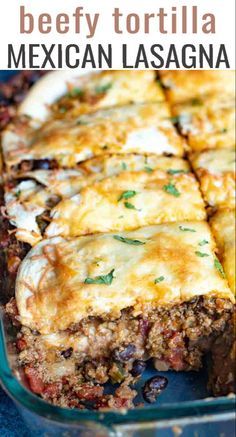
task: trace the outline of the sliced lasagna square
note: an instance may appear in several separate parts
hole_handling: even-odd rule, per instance
[[[181,104],[173,106],[172,111],[174,116],[173,120],[177,125],[182,135],[185,136],[191,149],[197,151],[213,148],[221,148],[225,149],[230,148],[235,145],[235,98],[208,97],[189,100]]]
[[[236,263],[235,254],[235,238],[236,240],[235,231],[235,210],[223,209],[217,212],[212,218],[210,222],[212,230],[216,240],[219,251],[218,256],[221,261],[227,278],[230,286],[233,293],[235,293],[235,267]],[[219,265],[219,271],[221,268]]]
[[[234,208],[235,204],[235,148],[228,148],[226,149],[214,149],[192,154],[191,158],[192,166],[198,177],[200,182],[200,186],[206,202],[210,207],[225,207]]]
[[[159,171],[160,174],[168,176],[186,174],[190,172],[190,170],[188,162],[180,158],[151,155],[146,156],[142,155],[126,154],[128,155],[105,155],[88,160],[78,165],[77,169],[57,169],[53,170],[41,169],[30,171],[23,171],[19,174],[17,179],[5,184],[5,203],[7,216],[12,225],[16,227],[16,234],[17,239],[27,242],[32,245],[41,239],[43,231],[50,222],[49,216],[51,209],[64,199],[69,199],[73,196],[79,193],[82,189],[106,178],[127,173],[131,174],[142,173],[150,174],[154,171]],[[45,162],[43,162],[41,167],[45,167]]]
[[[173,104],[183,102],[187,100],[199,98],[209,95],[214,95],[219,98],[223,94],[232,97],[235,92],[235,71],[226,71],[220,70],[216,71],[202,70],[182,71],[170,70],[164,70],[159,72],[162,84],[166,90],[167,97],[170,103]]]
[[[182,156],[184,152],[184,141],[177,133],[171,121],[168,106],[164,103],[148,103],[123,106],[98,111],[92,114],[83,115],[74,119],[65,119],[61,120],[51,119],[37,129],[32,126],[32,122],[23,121],[8,127],[3,136],[3,151],[7,170],[12,172],[38,168],[42,160],[48,160],[48,168],[75,168],[79,162],[107,153],[112,154],[121,154],[136,153],[145,154],[152,153],[158,155],[168,154]]]
[[[62,200],[51,212],[51,221],[45,232],[47,237],[53,237],[59,235],[71,237],[99,232],[129,230],[144,226],[181,220],[204,220],[206,216],[204,204],[197,181],[192,173],[155,170],[151,172],[143,171],[137,172],[125,172],[119,175],[106,178],[82,189],[79,194],[69,199]]]

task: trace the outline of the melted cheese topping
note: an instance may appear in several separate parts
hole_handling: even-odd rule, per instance
[[[99,156],[105,153],[139,153],[143,154],[152,153],[159,155],[166,153],[183,156],[183,140],[177,134],[171,122],[168,109],[164,104],[153,104],[130,105],[103,110],[71,120],[50,120],[32,134],[30,138],[24,141],[24,132],[9,150],[8,142],[4,141],[5,159],[9,167],[18,164],[24,160],[55,159],[61,167],[73,167],[78,163],[94,156]]]
[[[154,102],[161,102],[165,100],[163,91],[159,83],[156,79],[156,75],[154,71],[125,71],[104,71],[97,74],[93,74],[87,75],[73,82],[69,87],[69,93],[62,98],[53,108],[54,112],[54,116],[73,117],[80,115],[78,114],[93,112],[99,109],[131,103]]]
[[[51,115],[51,109],[56,117],[73,116],[83,113],[87,113],[108,106],[125,104],[133,102],[163,101],[164,97],[160,84],[156,80],[156,75],[155,71],[124,71],[120,70],[108,71],[99,71],[94,70],[89,74],[85,71],[65,70],[63,71],[53,71],[42,77],[29,91],[26,97],[17,110],[19,114],[43,121]]]
[[[230,149],[220,150],[209,150],[199,154],[193,154],[191,158],[193,167],[197,174],[200,182],[202,192],[207,203],[211,206],[229,207],[234,208],[235,202],[235,152],[234,147]]]
[[[32,180],[27,180],[19,183],[18,186],[6,188],[5,202],[8,216],[12,224],[18,228],[16,234],[17,239],[33,245],[41,239],[41,233],[37,223],[37,217],[46,210],[50,210],[54,206],[62,199],[71,197],[80,192],[82,188],[104,178],[128,172],[136,172],[143,171],[150,173],[157,169],[167,172],[171,171],[184,173],[189,171],[189,166],[187,162],[179,158],[159,157],[155,155],[145,156],[144,155],[120,155],[104,156],[92,159],[80,164],[76,170],[38,170],[20,173],[20,178],[32,178]]]
[[[233,296],[225,280],[215,267],[214,243],[208,225],[204,222],[182,222],[143,228],[131,232],[121,232],[118,236],[138,241],[142,244],[128,244],[115,239],[113,234],[101,234],[77,238],[66,241],[59,237],[39,243],[30,251],[22,263],[18,272],[16,287],[16,297],[21,323],[44,334],[66,329],[72,324],[90,316],[100,316],[119,317],[121,309],[132,307],[134,314],[138,315],[146,304],[155,307],[162,305],[171,305],[188,300],[200,295],[208,295],[228,298],[233,301]],[[106,283],[99,281],[102,277],[110,275],[110,280]],[[198,244],[204,240],[208,241],[203,250]],[[199,251],[204,252],[205,256],[199,256]]]
[[[15,235],[18,240],[27,242],[32,245],[36,244],[41,238],[41,233],[38,225],[36,219],[36,217],[43,213],[44,209],[40,203],[42,202],[36,202],[21,201],[18,197],[26,197],[24,198],[37,196],[37,186],[34,181],[23,181],[16,187],[5,193],[5,199],[6,211],[9,218],[11,224],[16,227],[16,231]]]
[[[197,151],[210,148],[231,148],[235,143],[235,99],[232,97],[227,97],[223,99],[218,97],[210,97],[203,99],[193,99],[192,101],[173,106],[173,114],[178,118],[178,124],[182,134],[186,136],[189,144],[192,149]]]
[[[232,96],[235,92],[235,71],[223,71],[195,70],[189,71],[163,70],[159,72],[163,84],[166,89],[168,99],[172,104],[182,102],[189,99],[191,97],[200,97],[209,94],[218,94],[218,96],[222,95],[222,91],[226,95]]]
[[[236,263],[235,250],[235,242],[236,238],[235,231],[235,210],[219,210],[213,217],[210,222],[219,250],[219,256],[221,260],[231,289],[234,294],[235,292],[235,267]]]
[[[204,205],[197,182],[192,174],[183,174],[169,175],[157,169],[149,174],[145,171],[134,173],[127,172],[111,178],[107,178],[81,190],[80,194],[70,199],[60,202],[52,211],[52,221],[46,231],[48,237],[59,235],[68,236],[77,236],[97,232],[108,232],[114,230],[134,229],[143,226],[180,220],[201,220],[206,217]]]

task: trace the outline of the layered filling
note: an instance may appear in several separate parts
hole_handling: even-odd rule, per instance
[[[113,406],[131,406],[131,400],[135,399],[136,393],[132,388],[135,382],[145,369],[147,360],[152,359],[155,368],[159,371],[173,370],[178,371],[199,370],[202,366],[203,357],[211,351],[216,340],[224,331],[232,317],[233,305],[227,300],[215,298],[200,297],[179,305],[175,305],[170,308],[146,309],[139,316],[133,317],[133,308],[124,310],[119,318],[114,320],[107,320],[100,318],[90,317],[77,324],[72,325],[67,330],[56,334],[42,335],[27,328],[22,328],[18,336],[16,344],[19,354],[19,361],[30,389],[35,393],[40,395],[45,399],[62,406],[82,408],[90,406],[97,408]],[[123,384],[121,388],[114,394],[104,392],[104,385],[107,381],[113,384]],[[8,312],[14,314],[14,301],[8,304]]]

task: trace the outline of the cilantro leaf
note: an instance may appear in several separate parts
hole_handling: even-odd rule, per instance
[[[225,275],[222,264],[220,262],[216,257],[214,260],[214,264],[215,268],[216,268],[223,278],[225,278]]]
[[[94,278],[87,277],[84,282],[86,284],[101,284],[110,285],[112,283],[113,279],[113,274],[115,269],[113,269],[106,275],[104,275],[98,276]]]
[[[201,106],[203,105],[203,101],[198,98],[193,98],[191,101],[191,105],[194,106]]]
[[[185,226],[180,225],[179,228],[181,231],[188,232],[196,232],[196,230],[191,228],[183,227]]]
[[[209,255],[209,254],[198,251],[195,251],[195,254],[200,257],[208,257]]]
[[[127,164],[124,162],[121,163],[122,170],[127,170]]]
[[[151,167],[147,166],[144,167],[144,168],[147,173],[152,173],[153,171],[153,169]]]
[[[106,83],[108,84],[99,85],[95,88],[95,92],[98,94],[100,94],[104,93],[109,90],[112,86],[112,83]]]
[[[163,277],[165,276],[161,276],[157,278],[154,280],[155,285],[156,284],[162,282],[165,278]]]
[[[173,183],[170,182],[169,184],[163,186],[163,190],[172,195],[176,197],[179,197],[181,194]]]
[[[83,95],[83,90],[81,88],[75,87],[77,88],[73,88],[68,94],[68,97],[75,97],[79,96],[78,97]]]
[[[114,235],[113,238],[121,242],[132,245],[142,245],[146,243],[135,239],[126,238],[118,235]]]
[[[131,209],[139,211],[134,205],[128,202],[124,202],[124,204],[127,209]]]
[[[129,191],[125,191],[119,196],[118,201],[122,200],[123,199],[128,199],[134,197],[137,193],[136,191],[132,190],[127,190]]]
[[[210,241],[208,241],[204,239],[205,240],[203,240],[197,244],[200,246],[203,246],[210,243],[208,242]]]
[[[168,174],[173,175],[178,174],[182,174],[187,173],[187,171],[182,169],[169,169],[167,172]]]

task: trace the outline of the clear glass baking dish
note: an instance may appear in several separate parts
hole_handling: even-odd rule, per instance
[[[12,345],[14,341],[16,332],[2,311],[0,311],[0,378],[3,387],[16,404],[26,423],[32,435],[36,437],[49,436],[67,437],[74,436],[94,437],[121,436],[169,437],[181,435],[183,437],[233,437],[235,433],[235,396],[214,399],[209,397],[206,389],[207,379],[206,371],[199,372],[179,373],[169,372],[165,374],[169,381],[168,387],[160,397],[155,405],[139,407],[133,410],[125,411],[95,412],[86,410],[82,411],[65,409],[47,403],[29,391],[26,384],[22,379],[16,364],[16,356]],[[145,380],[154,374],[154,370],[148,369],[139,383],[139,391]],[[16,72],[0,71],[0,79],[5,80]],[[4,294],[4,290],[0,290],[0,296]]]
[[[74,436],[97,436],[101,437],[112,436],[157,436],[166,437],[179,435],[188,437],[193,435],[204,436],[216,436],[233,437],[235,428],[235,397],[231,396],[219,398],[207,398],[206,385],[206,372],[177,373],[173,372],[164,373],[168,378],[169,384],[166,390],[159,398],[156,404],[152,406],[145,406],[130,410],[102,412],[97,412],[86,410],[71,410],[55,406],[47,403],[30,392],[22,379],[16,364],[16,357],[12,343],[15,337],[15,329],[1,310],[0,345],[0,376],[3,387],[16,404],[33,436],[61,436],[65,437]],[[152,375],[153,370],[149,369],[138,384],[140,388],[145,380]]]

